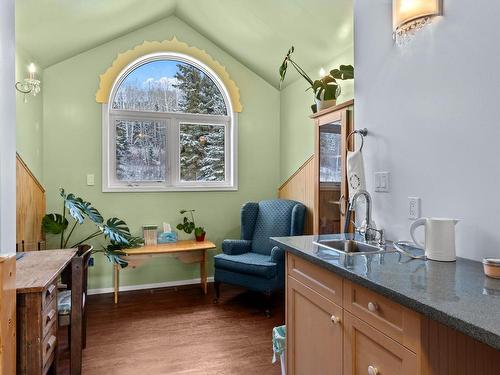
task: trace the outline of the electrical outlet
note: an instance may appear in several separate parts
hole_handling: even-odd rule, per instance
[[[420,217],[421,215],[421,199],[418,197],[408,197],[408,218],[414,220]]]
[[[94,266],[94,259],[95,258],[91,257],[89,259],[89,266],[92,267]]]
[[[93,186],[95,185],[95,181],[94,174],[87,174],[86,178],[87,182],[88,187],[89,186]]]
[[[389,192],[390,190],[390,173],[388,172],[375,172],[375,191],[378,192]]]

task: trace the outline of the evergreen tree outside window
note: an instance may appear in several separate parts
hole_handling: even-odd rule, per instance
[[[232,112],[228,94],[218,77],[207,67],[188,56],[175,54],[157,54],[137,61],[126,69],[118,78],[113,89],[109,106],[106,110],[106,117],[103,141],[103,156],[107,158],[103,178],[103,191],[222,190],[236,190],[235,153],[235,116]]]

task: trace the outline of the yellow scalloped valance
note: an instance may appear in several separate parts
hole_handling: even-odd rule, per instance
[[[128,65],[142,56],[157,52],[176,52],[188,55],[200,61],[213,70],[224,84],[229,94],[232,106],[234,112],[241,112],[243,108],[240,102],[240,98],[239,89],[236,84],[230,77],[225,67],[215,60],[205,51],[179,41],[174,37],[173,39],[160,42],[156,41],[147,41],[123,53],[120,53],[103,75],[100,75],[100,82],[98,91],[96,93],[96,101],[99,103],[108,103],[110,93],[114,83],[119,75]]]

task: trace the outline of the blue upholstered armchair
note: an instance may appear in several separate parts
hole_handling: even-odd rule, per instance
[[[219,298],[220,283],[226,283],[240,286],[270,295],[273,291],[284,288],[284,275],[285,259],[283,250],[271,244],[270,237],[302,235],[306,208],[303,204],[290,200],[281,200],[277,199],[263,201],[256,203],[252,202],[244,204],[241,210],[241,240],[224,240],[222,244],[223,253],[216,256],[214,260],[216,298]]]

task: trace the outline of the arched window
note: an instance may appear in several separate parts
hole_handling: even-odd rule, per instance
[[[223,190],[236,190],[236,116],[232,109],[228,93],[222,82],[213,71],[202,63],[186,55],[174,53],[157,53],[143,57],[126,67],[117,78],[111,91],[109,103],[103,106],[104,133],[103,140],[104,159],[107,163],[104,173],[103,191]]]

